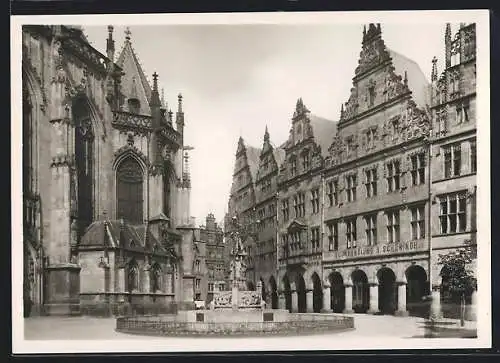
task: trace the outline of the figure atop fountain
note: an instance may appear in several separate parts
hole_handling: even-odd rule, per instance
[[[244,290],[246,285],[246,265],[245,261],[247,254],[243,246],[241,235],[240,231],[241,227],[236,216],[233,216],[233,224],[235,229],[231,237],[234,241],[234,245],[231,253],[232,259],[230,265],[231,269],[231,273],[230,278],[232,282],[232,286],[237,286],[239,289]]]

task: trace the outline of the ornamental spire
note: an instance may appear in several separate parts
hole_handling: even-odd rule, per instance
[[[435,55],[432,60],[432,67],[431,78],[431,82],[433,82],[437,81],[437,58]]]
[[[270,139],[267,125],[266,124],[264,138],[264,142],[269,142],[269,138]]]

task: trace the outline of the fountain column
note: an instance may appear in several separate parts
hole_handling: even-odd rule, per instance
[[[293,290],[291,292],[292,312],[298,312],[298,296],[297,291]]]
[[[234,279],[232,286],[232,306],[233,310],[238,310],[239,300],[239,293],[238,282],[235,280]]]
[[[314,312],[314,294],[313,290],[307,290],[306,297],[306,311],[309,312]]]

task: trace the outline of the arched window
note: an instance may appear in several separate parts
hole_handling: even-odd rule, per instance
[[[161,268],[158,264],[154,264],[150,270],[150,274],[151,292],[154,293],[162,290],[161,285],[162,287],[162,273]]]
[[[73,105],[73,116],[75,123],[75,151],[77,182],[77,197],[79,228],[79,235],[82,236],[86,228],[93,221],[93,171],[94,149],[93,145],[94,141],[94,137],[89,110],[83,100],[77,100]]]
[[[121,162],[117,170],[117,204],[118,218],[122,218],[131,223],[139,224],[143,223],[143,174],[139,164],[133,157],[128,157]]]
[[[130,292],[137,290],[138,290],[139,284],[139,280],[138,267],[134,260],[128,264],[127,286],[127,290]]]

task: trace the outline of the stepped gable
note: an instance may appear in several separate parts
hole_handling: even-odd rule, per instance
[[[353,84],[348,101],[341,106],[341,113],[339,123],[343,123],[367,112],[385,102],[390,102],[396,98],[410,96],[412,104],[423,110],[429,103],[429,90],[430,85],[418,65],[413,61],[386,47],[382,35],[380,24],[371,24],[363,30],[362,48],[353,80]]]
[[[131,40],[131,31],[127,28],[125,35],[125,42],[116,62],[122,69],[124,73],[121,79],[121,90],[125,97],[125,101],[124,105],[126,105],[129,98],[133,97],[138,99],[140,103],[140,114],[147,115],[151,115],[150,106],[152,92],[152,88],[148,81],[137,56],[133,48]]]

